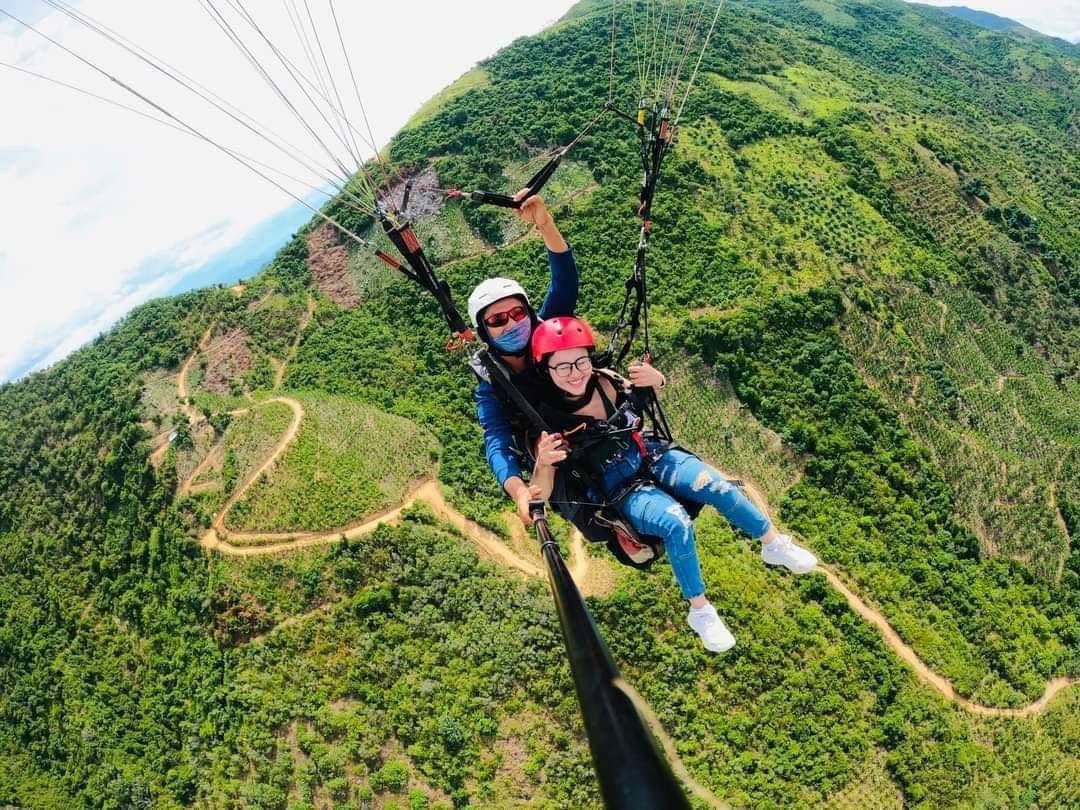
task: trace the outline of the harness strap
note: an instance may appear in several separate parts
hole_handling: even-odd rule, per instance
[[[643,333],[645,356],[650,354],[646,273],[646,258],[651,226],[651,210],[663,159],[672,142],[673,130],[669,121],[669,112],[666,106],[659,110],[654,106],[651,112],[651,119],[647,121],[646,110],[643,105],[639,110],[636,122],[639,131],[643,178],[639,201],[638,215],[641,219],[641,227],[633,271],[625,283],[626,290],[621,312],[607,349],[601,356],[601,362],[606,365],[620,365],[629,353],[639,330]],[[626,338],[620,344],[619,339],[625,328]]]
[[[509,373],[503,365],[494,359],[486,348],[481,348],[474,355],[488,373],[490,379],[514,404],[525,416],[535,429],[544,432],[550,432],[547,423],[536,409],[524,396],[510,378]]]
[[[591,121],[587,123],[567,145],[558,149],[551,158],[526,184],[526,194],[518,200],[508,195],[479,190],[465,193],[459,189],[448,189],[448,195],[452,197],[468,196],[473,203],[486,204],[515,209],[519,209],[526,200],[539,193],[557,169],[565,155],[587,134],[606,113],[615,110],[608,102]]]
[[[558,167],[569,146],[558,151],[526,184],[527,192],[520,200],[507,195],[479,190],[470,192],[468,196],[472,202],[479,204],[486,204],[515,209],[519,209],[524,201],[539,193]]]
[[[609,419],[617,413],[617,409],[613,402],[608,397],[602,384],[598,384],[596,387],[604,406],[605,414],[605,419]]]

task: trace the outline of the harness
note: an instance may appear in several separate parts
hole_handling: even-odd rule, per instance
[[[535,462],[532,449],[542,432],[561,432],[570,446],[568,457],[559,467],[549,502],[556,513],[576,527],[589,542],[604,544],[621,564],[640,569],[647,569],[665,554],[663,538],[638,532],[621,515],[618,506],[634,490],[647,483],[662,487],[650,474],[652,458],[645,440],[660,442],[658,454],[676,446],[670,438],[645,427],[655,396],[653,389],[633,389],[620,402],[614,403],[598,385],[607,418],[603,420],[567,413],[544,403],[534,407],[515,384],[508,368],[484,347],[475,353],[472,368],[480,379],[491,382],[511,421],[515,451],[524,467],[531,469]],[[642,458],[639,470],[611,493],[596,493],[596,482],[602,479],[603,462],[633,446]],[[612,371],[597,369],[620,388],[624,380]],[[703,508],[698,504],[680,501],[692,518]]]
[[[651,459],[642,434],[643,419],[634,411],[635,398],[624,394],[612,402],[599,380],[603,377],[620,386],[623,380],[611,371],[598,370],[591,379],[585,397],[590,401],[594,392],[599,395],[604,408],[605,417],[600,419],[587,415],[569,413],[546,402],[540,406],[540,414],[548,425],[562,436],[576,459],[576,466],[594,482],[590,489],[597,490],[597,481],[603,481],[610,467],[616,460],[633,454],[639,462],[636,472],[613,490],[603,489],[600,494],[608,504],[617,504],[638,484],[648,477]]]

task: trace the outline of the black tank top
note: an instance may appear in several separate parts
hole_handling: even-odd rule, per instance
[[[608,396],[599,380],[598,372],[595,371],[589,387],[599,394],[604,407],[605,419],[598,419],[589,415],[572,413],[561,394],[548,393],[538,411],[551,430],[563,434],[571,449],[575,463],[591,476],[602,477],[604,469],[611,460],[630,451],[637,452],[640,446],[635,436],[641,420],[635,412],[629,409],[620,410],[628,397],[617,380],[612,380],[617,391],[614,401]],[[588,401],[583,395],[582,407]]]

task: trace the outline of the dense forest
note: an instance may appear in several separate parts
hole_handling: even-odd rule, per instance
[[[645,574],[615,569],[594,549],[588,553],[607,579],[588,601],[623,673],[652,704],[692,776],[732,806],[1072,808],[1080,805],[1080,688],[1069,687],[1028,717],[999,712],[1032,704],[1053,679],[1080,677],[1080,308],[1080,53],[1066,42],[983,28],[933,9],[887,0],[759,0],[727,3],[657,192],[649,273],[656,364],[671,371],[673,425],[705,457],[764,492],[776,520],[802,538],[956,694],[952,701],[925,683],[823,575],[796,578],[763,568],[752,546],[714,514],[699,519],[705,578],[740,643],[726,656],[709,656],[680,624],[680,598],[665,564]],[[465,353],[445,351],[445,323],[431,297],[312,221],[254,279],[148,303],[63,362],[0,390],[0,804],[22,807],[598,807],[586,742],[547,587],[477,552],[464,531],[419,499],[370,533],[362,522],[401,503],[421,480],[437,480],[449,507],[498,536],[516,555],[536,554],[506,520],[508,507],[485,464]],[[444,187],[515,189],[536,152],[569,141],[608,97],[608,2],[585,0],[549,30],[509,45],[424,106],[386,150],[395,165]],[[640,173],[633,128],[609,115],[576,146],[545,194],[582,270],[581,311],[605,333],[616,322],[637,239],[635,214]],[[548,273],[542,244],[503,211],[432,199],[417,206],[416,231],[460,302],[481,278],[511,275],[541,299]],[[374,224],[337,199],[325,209],[357,232],[379,239]],[[619,81],[631,84],[630,22],[620,21]]]

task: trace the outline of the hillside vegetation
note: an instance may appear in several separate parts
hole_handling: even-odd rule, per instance
[[[401,501],[410,485],[423,476],[432,474],[439,451],[431,437],[412,423],[340,397],[331,398],[309,395],[297,397],[306,413],[297,439],[269,475],[262,476],[229,513],[227,525],[241,531],[258,532],[318,531],[343,526]]]
[[[445,324],[429,296],[312,222],[243,288],[202,290],[140,306],[115,328],[52,368],[0,391],[0,803],[31,807],[598,807],[599,798],[547,587],[480,558],[466,539],[422,505],[363,537],[264,557],[238,558],[202,549],[198,541],[238,484],[281,451],[225,518],[237,530],[334,532],[392,503],[415,477],[434,468],[451,504],[505,538],[507,505],[485,464],[465,354],[445,352]],[[755,0],[727,5],[657,193],[649,271],[656,363],[673,377],[666,396],[682,440],[768,498],[777,521],[801,536],[955,693],[985,707],[1021,707],[1039,698],[1050,679],[1080,674],[1080,58],[1054,41],[979,28],[932,9],[888,0]],[[795,578],[765,568],[748,542],[711,513],[700,520],[699,542],[712,597],[739,640],[726,656],[708,656],[682,623],[683,607],[667,567],[623,574],[589,604],[625,675],[651,703],[693,776],[734,807],[1075,807],[1080,803],[1080,689],[1065,689],[1042,713],[1021,719],[974,714],[924,685],[823,575]],[[539,151],[568,141],[607,98],[609,3],[587,0],[544,34],[515,41],[425,106],[386,150],[393,162],[441,187],[513,189]],[[637,138],[625,122],[608,116],[580,142],[546,195],[582,269],[581,310],[603,333],[615,323],[636,244]],[[417,230],[461,303],[481,278],[512,275],[539,301],[548,275],[542,245],[504,212],[416,195]],[[378,238],[371,222],[336,200],[327,210],[360,233]],[[629,21],[618,28],[620,86],[632,83]]]

